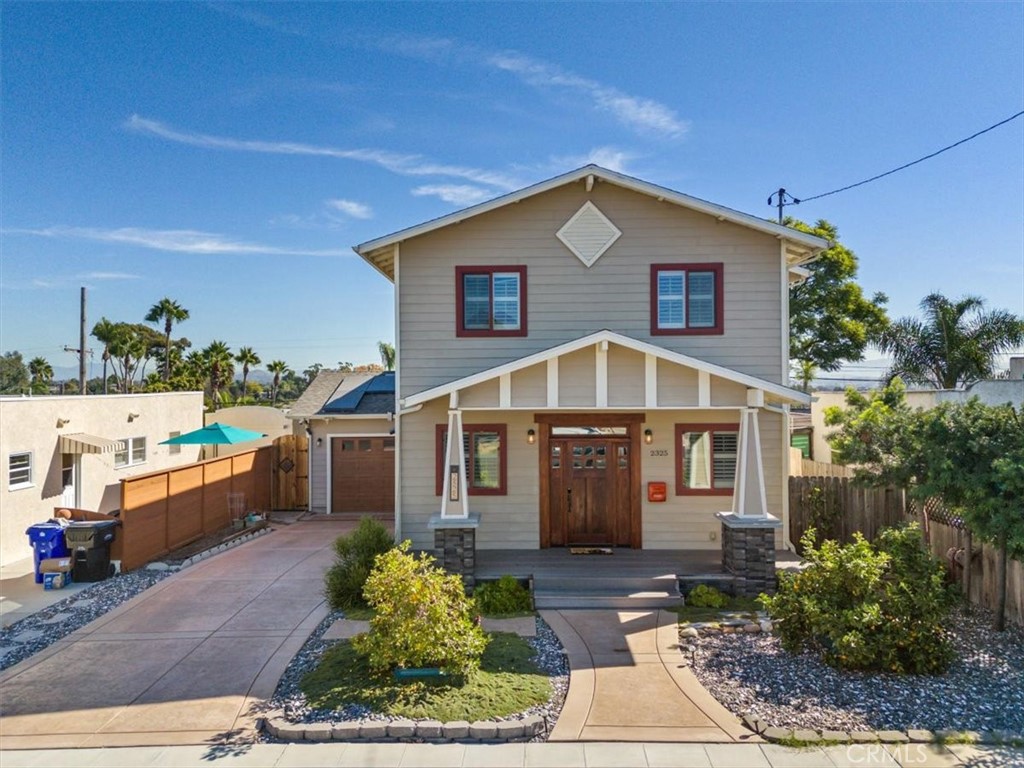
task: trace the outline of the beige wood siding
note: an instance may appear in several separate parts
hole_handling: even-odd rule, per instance
[[[691,406],[698,403],[698,373],[695,369],[687,368],[658,359],[657,366],[658,404],[662,406]]]
[[[613,344],[608,347],[608,407],[645,405],[645,354]]]
[[[499,400],[499,381],[494,379],[460,391],[459,396],[459,403],[460,407],[497,407]]]
[[[588,195],[581,181],[402,243],[399,301],[402,321],[400,331],[402,397],[496,366],[604,328],[775,382],[783,381],[780,249],[776,238],[601,182]],[[673,262],[720,262],[724,264],[724,336],[650,336],[650,264]],[[527,269],[528,337],[455,338],[455,265],[525,265]],[[590,268],[585,267],[555,236],[556,232],[589,198],[623,231],[622,237]]]
[[[527,444],[527,429],[536,428],[530,413],[516,412],[485,411],[463,413],[464,426],[476,423],[502,423],[507,425],[507,496],[470,496],[470,511],[481,515],[481,523],[477,533],[478,546],[482,549],[535,549],[539,547],[538,446]],[[414,549],[433,549],[433,533],[428,526],[430,518],[440,512],[440,497],[435,494],[436,451],[435,446],[436,425],[447,423],[447,409],[443,400],[434,400],[418,412],[401,417],[402,465],[401,472],[403,537],[411,540]]]
[[[511,379],[511,402],[514,407],[544,407],[547,403],[547,364],[538,364],[513,373]]]
[[[559,357],[559,406],[564,407],[594,407],[596,403],[596,354],[594,345]]]
[[[745,406],[747,401],[747,386],[718,377],[711,376],[711,406]]]

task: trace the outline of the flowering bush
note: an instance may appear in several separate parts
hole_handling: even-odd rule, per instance
[[[785,649],[795,653],[807,648],[820,655],[827,664],[842,668],[918,674],[943,672],[955,656],[943,626],[954,598],[944,581],[944,568],[925,548],[916,524],[902,529],[885,529],[874,546],[857,533],[854,542],[844,547],[829,539],[816,548],[813,528],[806,532],[801,543],[809,566],[796,574],[782,576],[776,596],[759,598],[776,623],[776,630]]]
[[[486,637],[472,618],[472,602],[466,597],[461,579],[433,565],[433,558],[425,554],[416,557],[408,552],[410,544],[406,542],[378,557],[364,588],[364,597],[376,613],[370,622],[370,631],[353,638],[352,644],[356,651],[365,656],[371,669],[378,673],[388,672],[398,667],[438,667],[451,674],[465,676],[476,669],[487,643]]]

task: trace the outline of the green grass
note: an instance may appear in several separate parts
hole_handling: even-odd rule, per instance
[[[722,613],[736,613],[748,615],[752,618],[761,607],[755,598],[730,597],[727,605],[722,608],[710,608],[685,605],[676,609],[681,622],[710,622],[720,619]]]
[[[391,675],[381,676],[371,673],[364,659],[354,651],[348,641],[342,641],[325,652],[318,666],[304,677],[300,685],[310,705],[317,708],[336,709],[348,704],[361,704],[379,713],[410,718],[429,718],[442,721],[463,720],[471,721],[506,716],[547,701],[551,693],[549,677],[530,661],[534,651],[521,637],[507,633],[494,633],[482,658],[480,669],[466,681],[439,679],[416,679],[397,681]]]
[[[375,615],[375,611],[371,608],[363,606],[353,607],[343,609],[344,618],[357,621],[370,621]]]

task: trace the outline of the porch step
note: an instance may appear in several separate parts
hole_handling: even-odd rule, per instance
[[[683,604],[676,576],[664,576],[651,578],[602,576],[598,577],[574,577],[561,580],[551,577],[534,580],[534,602],[538,609],[606,608],[613,609],[640,609],[673,608]]]

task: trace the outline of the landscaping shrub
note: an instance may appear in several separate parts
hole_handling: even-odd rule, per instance
[[[467,598],[460,578],[434,566],[432,557],[422,554],[418,557],[409,553],[409,541],[379,557],[364,587],[364,597],[376,613],[370,622],[370,631],[352,639],[352,646],[365,657],[371,669],[379,673],[389,672],[398,667],[438,667],[451,674],[465,676],[476,668],[487,643],[485,635],[473,620],[472,601]]]
[[[337,610],[366,606],[362,589],[374,565],[375,558],[393,548],[394,544],[392,536],[383,525],[369,517],[364,517],[352,533],[338,538],[334,543],[335,561],[325,574],[325,595],[331,608]]]
[[[688,606],[708,608],[724,608],[729,602],[729,597],[714,587],[702,584],[698,584],[686,595],[685,602]]]
[[[528,612],[532,611],[532,602],[529,590],[523,587],[516,578],[510,575],[504,575],[497,581],[480,584],[475,591],[475,600],[478,612],[488,616]]]
[[[801,543],[809,565],[799,573],[781,576],[778,593],[773,597],[762,595],[760,601],[775,621],[775,627],[784,648],[793,653],[809,648],[830,665],[842,668],[918,674],[943,672],[953,660],[954,650],[943,628],[954,598],[944,581],[944,566],[925,549],[917,525],[883,531],[874,546],[857,533],[852,544],[842,546],[828,539],[816,548],[814,529],[806,531]]]

